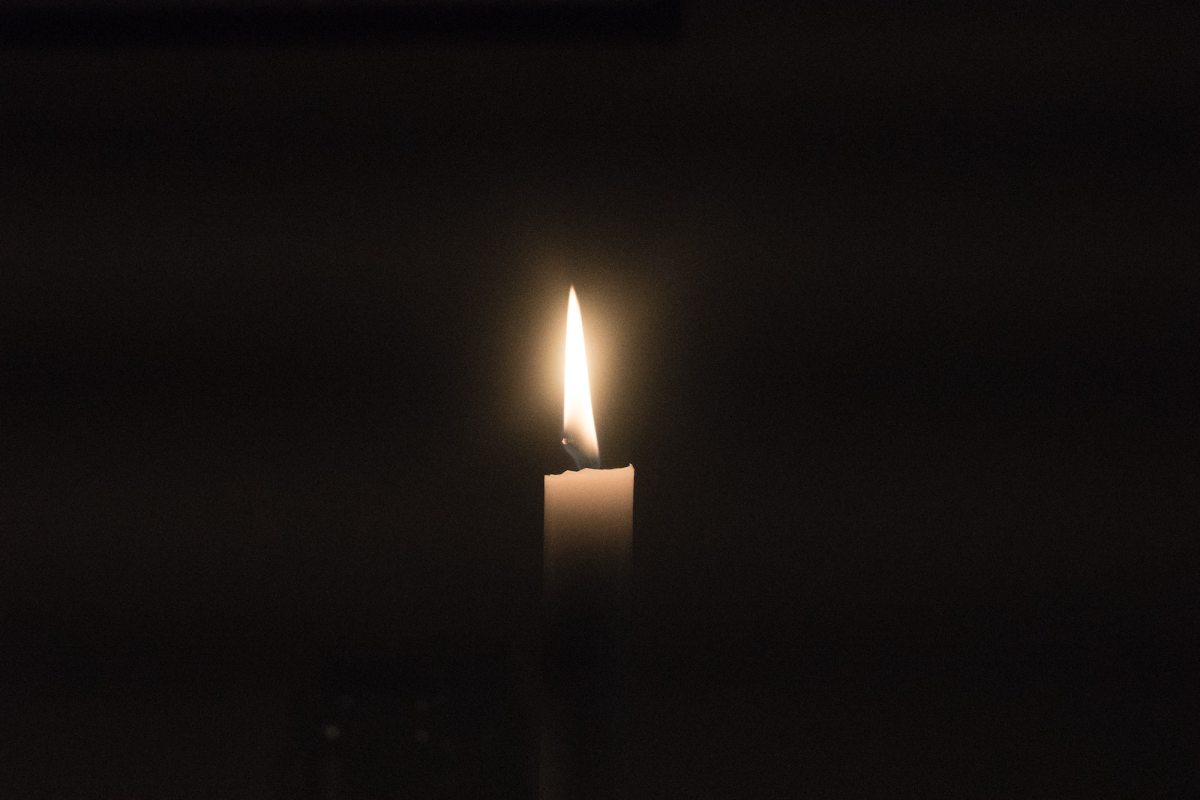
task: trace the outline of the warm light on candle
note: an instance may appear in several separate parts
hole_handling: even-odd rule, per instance
[[[600,457],[593,413],[581,314],[575,290],[572,285],[569,294],[566,333],[564,388],[563,444],[576,461],[578,467],[599,466]]]

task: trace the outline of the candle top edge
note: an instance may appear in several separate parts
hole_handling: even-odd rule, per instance
[[[600,467],[586,467],[579,469],[564,469],[562,472],[549,474],[545,477],[556,477],[566,475],[578,474],[594,472],[613,472],[627,470],[633,470],[633,464],[628,464],[624,466],[608,468]]]

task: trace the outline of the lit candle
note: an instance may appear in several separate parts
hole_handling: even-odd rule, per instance
[[[543,570],[545,611],[542,736],[540,781],[543,800],[616,797],[620,792],[624,746],[624,702],[628,644],[634,467],[602,470],[592,408],[581,314],[573,286],[569,294],[566,337],[563,444],[581,469],[545,477]]]

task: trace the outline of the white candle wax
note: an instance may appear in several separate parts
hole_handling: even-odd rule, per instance
[[[629,568],[632,550],[632,527],[634,467],[627,466],[619,469],[586,469],[545,476],[544,519],[544,587],[547,602],[567,602],[573,605],[584,600],[577,596],[581,591],[593,592],[614,603],[622,604],[629,590]],[[598,597],[593,602],[606,602]]]

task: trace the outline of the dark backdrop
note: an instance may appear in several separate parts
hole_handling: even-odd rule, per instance
[[[986,14],[920,4],[690,4],[676,29],[477,36],[216,43],[6,43],[0,57],[0,793],[13,797],[317,797],[326,699],[365,682],[356,664],[425,665],[451,700],[489,675],[513,705],[452,721],[471,740],[492,713],[510,747],[460,751],[486,775],[522,774],[529,751],[520,692],[537,611],[542,474],[561,470],[559,359],[567,286],[578,286],[592,351],[598,428],[606,464],[637,466],[635,675],[631,742],[634,797],[1187,797],[1198,790],[1196,365],[1197,67],[1193,20],[1159,11],[1038,4]],[[499,797],[529,788],[495,779]]]

